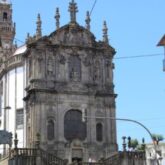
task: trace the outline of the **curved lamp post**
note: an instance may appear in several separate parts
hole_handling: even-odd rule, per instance
[[[82,111],[82,121],[86,121],[84,120],[89,118],[90,119],[107,119],[116,120],[123,121],[132,122],[137,124],[144,128],[147,132],[151,138],[154,146],[155,154],[156,164],[159,165],[159,161],[158,161],[157,157],[156,153],[157,155],[156,144],[154,142],[154,138],[150,130],[144,125],[138,121],[130,119],[125,118],[121,118],[107,117],[96,117],[86,116],[85,109]]]

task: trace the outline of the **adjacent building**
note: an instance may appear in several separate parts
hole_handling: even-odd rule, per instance
[[[154,145],[152,144],[146,144],[146,157],[147,165],[152,165],[156,164],[155,155],[155,148],[156,147],[157,154],[156,155],[156,156],[158,160],[160,165],[165,165],[165,143],[158,143],[155,147]]]

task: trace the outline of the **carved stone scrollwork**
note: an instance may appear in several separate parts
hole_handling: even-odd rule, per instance
[[[108,68],[111,64],[111,63],[110,59],[106,59],[105,62],[105,63]]]
[[[90,66],[91,62],[91,59],[89,57],[85,57],[83,61],[84,65],[86,66]]]
[[[48,119],[52,119],[56,120],[56,111],[55,113],[54,108],[55,107],[49,106],[47,116]]]

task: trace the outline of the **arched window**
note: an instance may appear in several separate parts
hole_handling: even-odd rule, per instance
[[[86,136],[86,123],[82,122],[82,112],[78,110],[70,110],[65,114],[64,121],[64,135],[67,140],[71,140],[76,139],[85,140]]]
[[[8,17],[6,12],[4,12],[3,15],[3,20],[7,20],[7,16]]]
[[[81,61],[78,56],[71,56],[69,60],[69,76],[70,80],[76,81],[80,81],[81,77]]]
[[[48,120],[47,127],[47,136],[48,140],[53,140],[55,136],[54,127],[54,123],[53,119],[49,119],[51,120]]]
[[[103,127],[101,123],[97,123],[96,128],[96,140],[100,142],[103,140]]]

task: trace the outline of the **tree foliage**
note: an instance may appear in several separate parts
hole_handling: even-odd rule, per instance
[[[152,136],[153,140],[157,142],[157,144],[161,141],[165,140],[164,139],[163,135],[159,134],[152,134]]]
[[[130,147],[134,149],[136,149],[139,143],[137,139],[131,139],[130,143]]]

